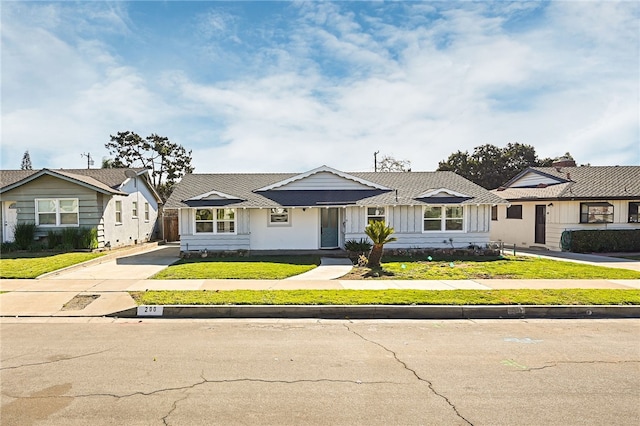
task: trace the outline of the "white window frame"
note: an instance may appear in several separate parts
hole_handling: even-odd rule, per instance
[[[49,227],[78,227],[80,222],[79,213],[79,198],[37,198],[35,201],[35,218],[36,226]],[[39,203],[40,201],[54,202],[54,212],[39,212]],[[55,224],[40,224],[40,214],[55,214]],[[75,202],[75,211],[67,212],[62,212],[60,205],[62,201],[71,201]],[[70,224],[63,224],[61,218],[62,214],[76,214],[76,223]]]
[[[422,213],[422,233],[461,233],[466,232],[465,208],[461,205],[444,205],[440,206],[432,205],[423,206]],[[462,220],[462,229],[454,230],[447,230],[447,221],[451,221],[454,220]],[[427,209],[440,209],[440,213],[439,218],[425,219],[425,213]],[[426,219],[427,220],[434,222],[440,221],[440,228],[437,230],[425,230],[424,224]],[[450,208],[462,208],[462,217],[447,217],[447,211]]]
[[[237,209],[231,208],[211,208],[203,207],[194,209],[193,222],[193,230],[194,234],[215,235],[237,235]],[[197,212],[200,210],[209,210],[212,214],[212,220],[197,220]],[[233,232],[222,232],[218,231],[218,225],[221,223],[233,223]],[[204,231],[199,232],[197,229],[197,223],[208,223],[212,223],[212,232]],[[219,211],[224,211],[227,210],[233,212],[233,220],[219,218]]]
[[[132,204],[132,218],[137,219],[138,217],[138,205],[137,201],[133,201]]]
[[[120,200],[115,200],[115,206],[114,204],[115,214],[115,224],[120,226],[123,222],[122,221],[122,201]]]
[[[149,222],[150,218],[150,207],[148,202],[145,202],[144,218],[145,222]]]
[[[291,226],[291,209],[287,208],[270,208],[268,212],[268,226],[272,226],[276,227],[281,226]],[[273,220],[277,217],[286,217],[286,220]]]
[[[384,206],[379,206],[371,207],[367,206],[365,209],[365,221],[366,225],[373,221],[382,221],[385,225],[387,222],[387,216],[386,216],[388,209]]]

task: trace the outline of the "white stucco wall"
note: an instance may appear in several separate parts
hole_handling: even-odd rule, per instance
[[[111,247],[125,246],[148,241],[152,239],[158,216],[158,203],[147,186],[143,183],[141,178],[131,179],[128,180],[120,190],[130,194],[127,196],[121,196],[105,197],[104,225],[104,241],[110,243]],[[122,223],[116,224],[116,214],[115,207],[116,201],[121,201],[122,205]],[[149,203],[149,220],[145,220],[145,203]],[[137,217],[133,217],[133,203],[137,201]]]
[[[250,240],[251,248],[255,250],[272,250],[285,249],[314,250],[319,248],[319,236],[320,224],[319,220],[320,210],[315,208],[308,208],[304,210],[302,208],[290,209],[290,225],[269,225],[268,220],[268,215],[269,209],[254,209],[250,211],[250,224],[251,222]]]
[[[535,233],[535,204],[546,204],[546,202],[530,203],[525,203],[513,202],[512,205],[522,205],[522,219],[506,218],[507,205],[498,205],[498,221],[491,221],[491,226],[490,235],[492,241],[501,241],[511,246],[515,244],[522,247],[528,247],[534,245]]]

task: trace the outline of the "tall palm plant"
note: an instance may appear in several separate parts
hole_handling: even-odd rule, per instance
[[[369,268],[379,267],[383,253],[383,245],[397,240],[397,238],[390,235],[394,233],[394,228],[387,226],[383,221],[372,221],[365,229],[365,233],[371,240],[373,244],[369,257],[367,265]]]

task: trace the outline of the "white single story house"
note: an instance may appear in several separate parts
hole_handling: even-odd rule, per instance
[[[40,170],[0,170],[0,194],[1,242],[13,242],[15,225],[19,223],[33,223],[37,226],[36,238],[46,237],[48,230],[59,230],[70,227],[85,227],[98,229],[98,248],[132,245],[152,239],[157,227],[158,210],[161,200],[151,184],[146,169],[44,169]]]
[[[507,203],[496,195],[452,172],[367,172],[347,173],[324,166],[303,173],[227,174],[188,174],[183,177],[165,204],[165,210],[178,209],[181,251],[286,250],[310,250],[343,248],[346,241],[367,238],[364,229],[370,221],[381,220],[395,229],[396,242],[388,244],[388,248],[421,248],[466,247],[470,245],[484,245],[490,242],[490,215],[493,204]]]
[[[566,241],[563,248],[563,232],[567,230],[640,229],[639,211],[640,207],[640,166],[577,166],[572,162],[557,163],[552,167],[534,167],[526,169],[507,182],[504,186],[491,192],[507,201],[509,205],[496,205],[492,212],[491,239],[523,247],[533,247],[554,250],[567,250]]]

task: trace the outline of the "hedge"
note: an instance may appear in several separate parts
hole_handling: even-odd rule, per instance
[[[581,253],[598,252],[640,252],[640,228],[633,230],[580,230],[564,231],[563,236],[564,242],[568,242],[569,250],[573,252]]]

